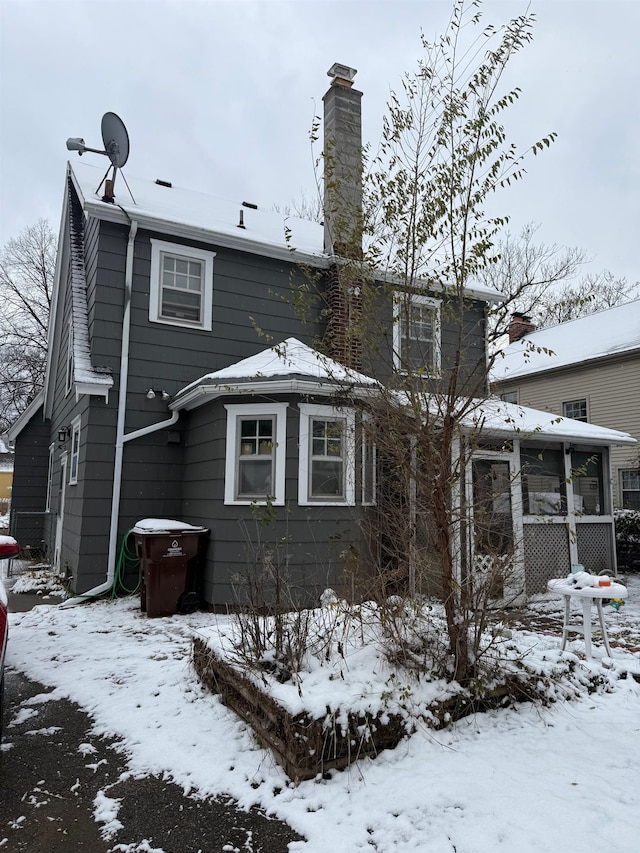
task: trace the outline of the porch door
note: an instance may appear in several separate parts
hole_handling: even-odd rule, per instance
[[[54,568],[60,573],[62,573],[61,556],[62,538],[67,479],[67,454],[66,452],[61,455],[60,462],[60,475],[57,510],[55,536],[54,561]]]
[[[514,477],[510,459],[496,457],[488,458],[474,457],[472,461],[472,481],[471,485],[472,505],[472,575],[475,592],[485,595],[489,598],[504,598],[505,586],[511,586],[507,577],[514,571],[515,545],[512,491]]]

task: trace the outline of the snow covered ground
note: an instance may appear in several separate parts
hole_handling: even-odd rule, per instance
[[[585,663],[579,641],[571,645],[578,672],[604,672],[611,692],[595,692],[577,701],[559,701],[547,708],[528,704],[469,717],[439,733],[424,728],[374,760],[362,760],[325,780],[307,781],[294,788],[268,751],[261,749],[249,728],[196,681],[188,659],[193,635],[210,636],[215,622],[224,628],[227,618],[204,614],[148,619],[135,599],[107,601],[65,609],[50,603],[11,617],[8,665],[55,689],[53,696],[72,698],[94,717],[96,732],[119,736],[134,773],[167,773],[186,789],[202,795],[227,793],[247,808],[255,803],[287,822],[308,841],[292,843],[290,851],[410,851],[470,853],[546,853],[600,853],[611,850],[634,853],[640,849],[640,684],[630,674],[640,675],[640,577],[628,576],[629,600],[619,612],[606,607],[614,659]],[[514,640],[537,660],[559,661],[560,600],[539,596],[531,607],[530,620],[514,633]],[[117,803],[106,795],[96,806],[96,820],[117,821]],[[315,680],[326,693],[346,691],[347,678]],[[36,713],[40,698],[30,702]],[[381,687],[385,668],[380,665]]]

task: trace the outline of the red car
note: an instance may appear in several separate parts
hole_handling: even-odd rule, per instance
[[[0,572],[0,740],[2,735],[3,692],[4,690],[4,665],[6,645],[8,630],[7,605],[8,605],[6,591],[2,581],[2,576]],[[10,558],[18,555],[20,549],[16,540],[11,536],[0,535],[0,559]]]

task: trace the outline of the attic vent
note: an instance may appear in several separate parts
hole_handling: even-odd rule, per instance
[[[169,188],[172,188],[172,183],[168,181],[165,181],[160,179],[156,179],[155,183],[158,185]]]
[[[244,207],[256,210],[258,209],[258,205],[256,204],[245,201],[243,201],[242,204]]]

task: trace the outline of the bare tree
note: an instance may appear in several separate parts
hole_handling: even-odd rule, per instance
[[[47,353],[47,333],[55,269],[57,241],[47,221],[40,220],[35,224],[28,227],[18,236],[9,240],[0,254],[0,295],[3,317],[0,329],[0,433],[4,431],[27,406],[43,386]]]
[[[483,269],[482,281],[504,295],[504,300],[492,310],[490,318],[490,337],[494,339],[507,332],[511,314],[516,311],[531,317],[537,328],[544,328],[629,301],[639,294],[639,283],[630,284],[623,278],[616,279],[611,273],[606,271],[596,274],[589,274],[577,279],[581,267],[589,261],[585,251],[576,247],[563,247],[556,244],[548,245],[534,240],[539,226],[529,222],[517,237],[508,232],[497,242],[493,262]]]
[[[480,645],[487,623],[489,601],[509,588],[514,543],[503,537],[489,511],[500,496],[490,492],[496,471],[478,472],[477,487],[469,491],[467,474],[482,436],[482,402],[487,392],[486,350],[470,332],[469,319],[476,309],[470,287],[484,276],[497,260],[494,244],[507,219],[484,212],[489,198],[501,187],[522,177],[525,154],[542,152],[556,137],[552,132],[521,154],[507,141],[501,114],[519,98],[519,89],[499,92],[501,77],[510,59],[532,39],[533,15],[520,15],[498,28],[481,26],[479,4],[455,0],[447,32],[433,43],[423,38],[424,56],[415,72],[404,75],[401,93],[392,93],[379,152],[365,170],[363,216],[346,217],[359,244],[348,247],[349,225],[334,237],[342,257],[333,270],[331,288],[340,288],[350,319],[347,332],[356,342],[332,341],[333,327],[329,321],[324,343],[327,353],[362,351],[365,371],[385,372],[384,358],[391,380],[366,402],[368,425],[381,462],[369,553],[360,555],[364,571],[377,577],[382,595],[437,591],[445,606],[447,671],[462,684],[470,684],[481,672]],[[441,360],[434,358],[435,339],[421,333],[423,353],[414,353],[408,329],[438,323],[436,315],[429,316],[429,296],[438,300],[448,339]],[[331,187],[336,181],[332,152],[324,160],[325,180]],[[469,534],[469,517],[474,517],[475,545],[482,544],[482,563]],[[395,304],[392,335],[383,305]],[[426,312],[415,312],[416,297],[426,299]]]

